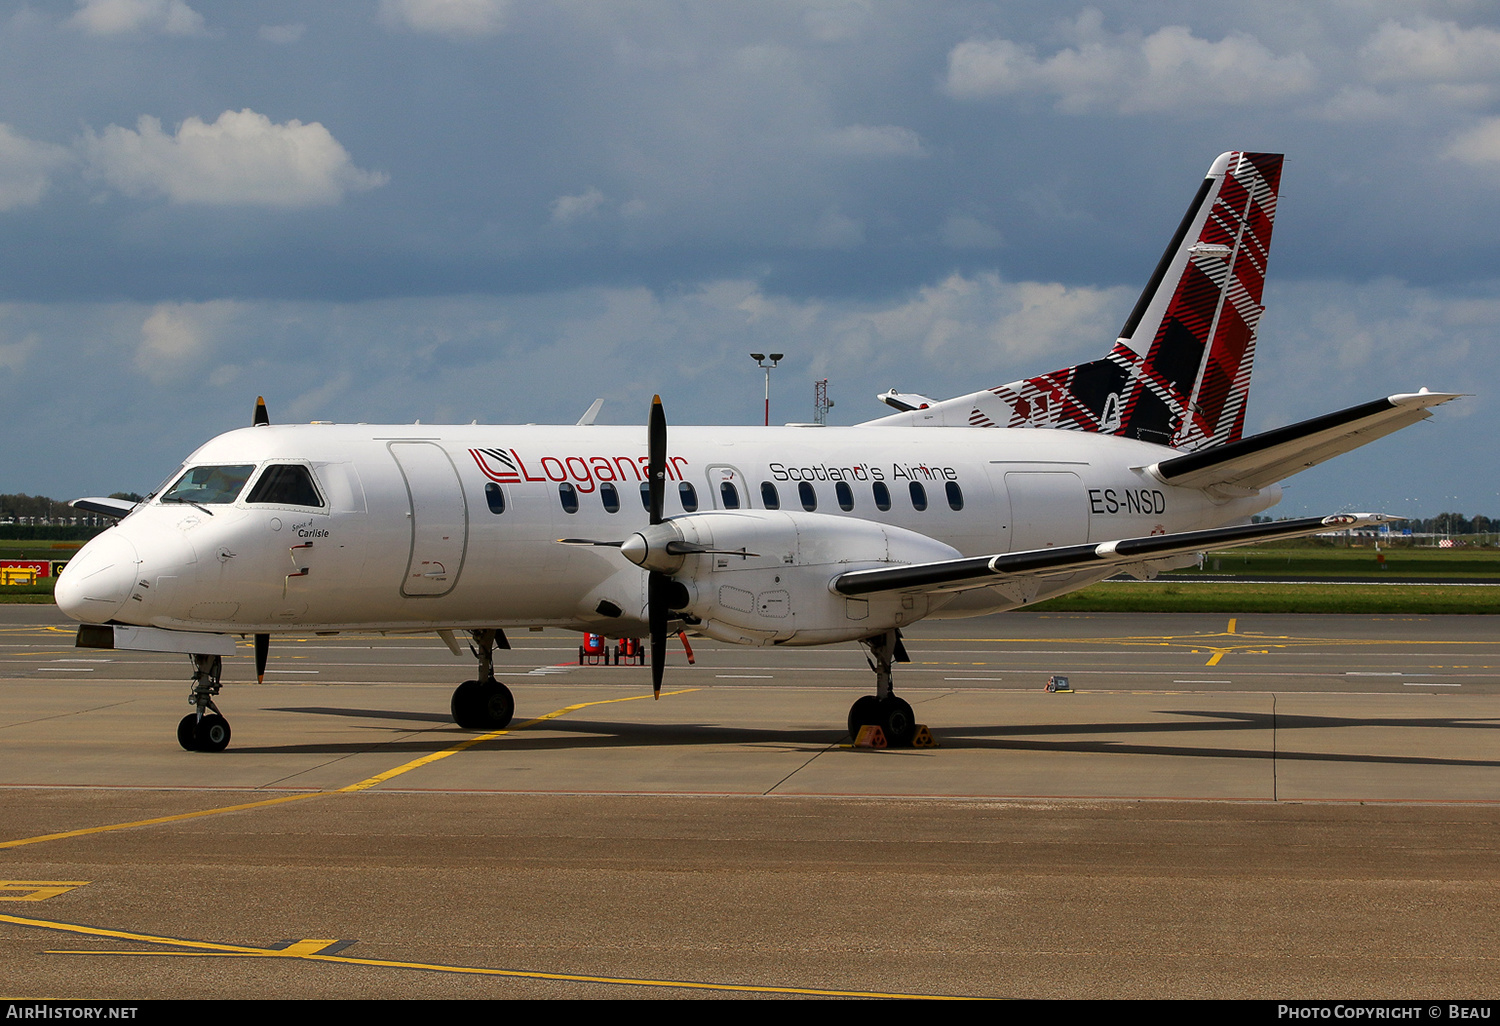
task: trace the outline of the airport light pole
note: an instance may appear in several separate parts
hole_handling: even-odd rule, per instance
[[[751,353],[750,357],[757,362],[757,366],[765,369],[765,426],[769,426],[770,376],[771,369],[778,365],[784,354],[774,353],[769,354],[770,363],[766,363],[767,354]]]

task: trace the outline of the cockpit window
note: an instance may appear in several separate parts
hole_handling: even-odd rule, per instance
[[[320,508],[324,505],[307,467],[297,464],[273,464],[266,467],[248,497],[247,502]]]
[[[254,469],[254,465],[219,465],[215,466],[200,466],[189,469],[162,496],[160,501],[205,504],[227,504],[235,501]]]

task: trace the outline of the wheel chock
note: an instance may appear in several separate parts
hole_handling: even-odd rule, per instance
[[[877,725],[867,724],[862,726],[854,743],[854,748],[861,748],[884,749],[888,747],[888,743],[882,729]]]
[[[935,748],[940,747],[926,725],[919,724],[917,728],[911,744],[913,748]]]

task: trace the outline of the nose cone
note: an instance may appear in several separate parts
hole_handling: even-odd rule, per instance
[[[72,618],[89,623],[104,623],[113,618],[127,600],[135,583],[140,560],[133,544],[117,530],[111,529],[88,543],[67,565],[55,586],[54,597],[60,609]]]

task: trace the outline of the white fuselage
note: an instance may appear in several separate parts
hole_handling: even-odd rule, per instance
[[[197,505],[152,499],[85,547],[57,582],[57,602],[81,621],[228,633],[557,626],[623,636],[643,633],[646,573],[613,548],[557,544],[562,537],[618,542],[648,522],[639,487],[646,477],[646,431],[623,427],[294,425],[244,428],[219,436],[193,453],[184,466],[255,465],[254,475],[235,501]],[[692,485],[698,511],[766,511],[770,486],[782,511],[804,512],[805,483],[821,517],[857,518],[918,533],[969,556],[1216,527],[1239,522],[1279,501],[1279,486],[1228,501],[1163,484],[1145,469],[1175,452],[1146,442],[1061,430],[675,427],[670,434],[665,517],[687,514],[683,485]],[[1025,595],[989,587],[950,597],[939,615],[975,615],[1066,592],[1114,570],[1055,576]],[[323,505],[246,502],[266,464],[305,465],[315,480]],[[812,643],[789,620],[775,643]],[[832,554],[829,577],[854,565]],[[795,518],[764,517],[766,530]],[[877,508],[881,484],[890,508]],[[606,508],[611,485],[619,508]]]

